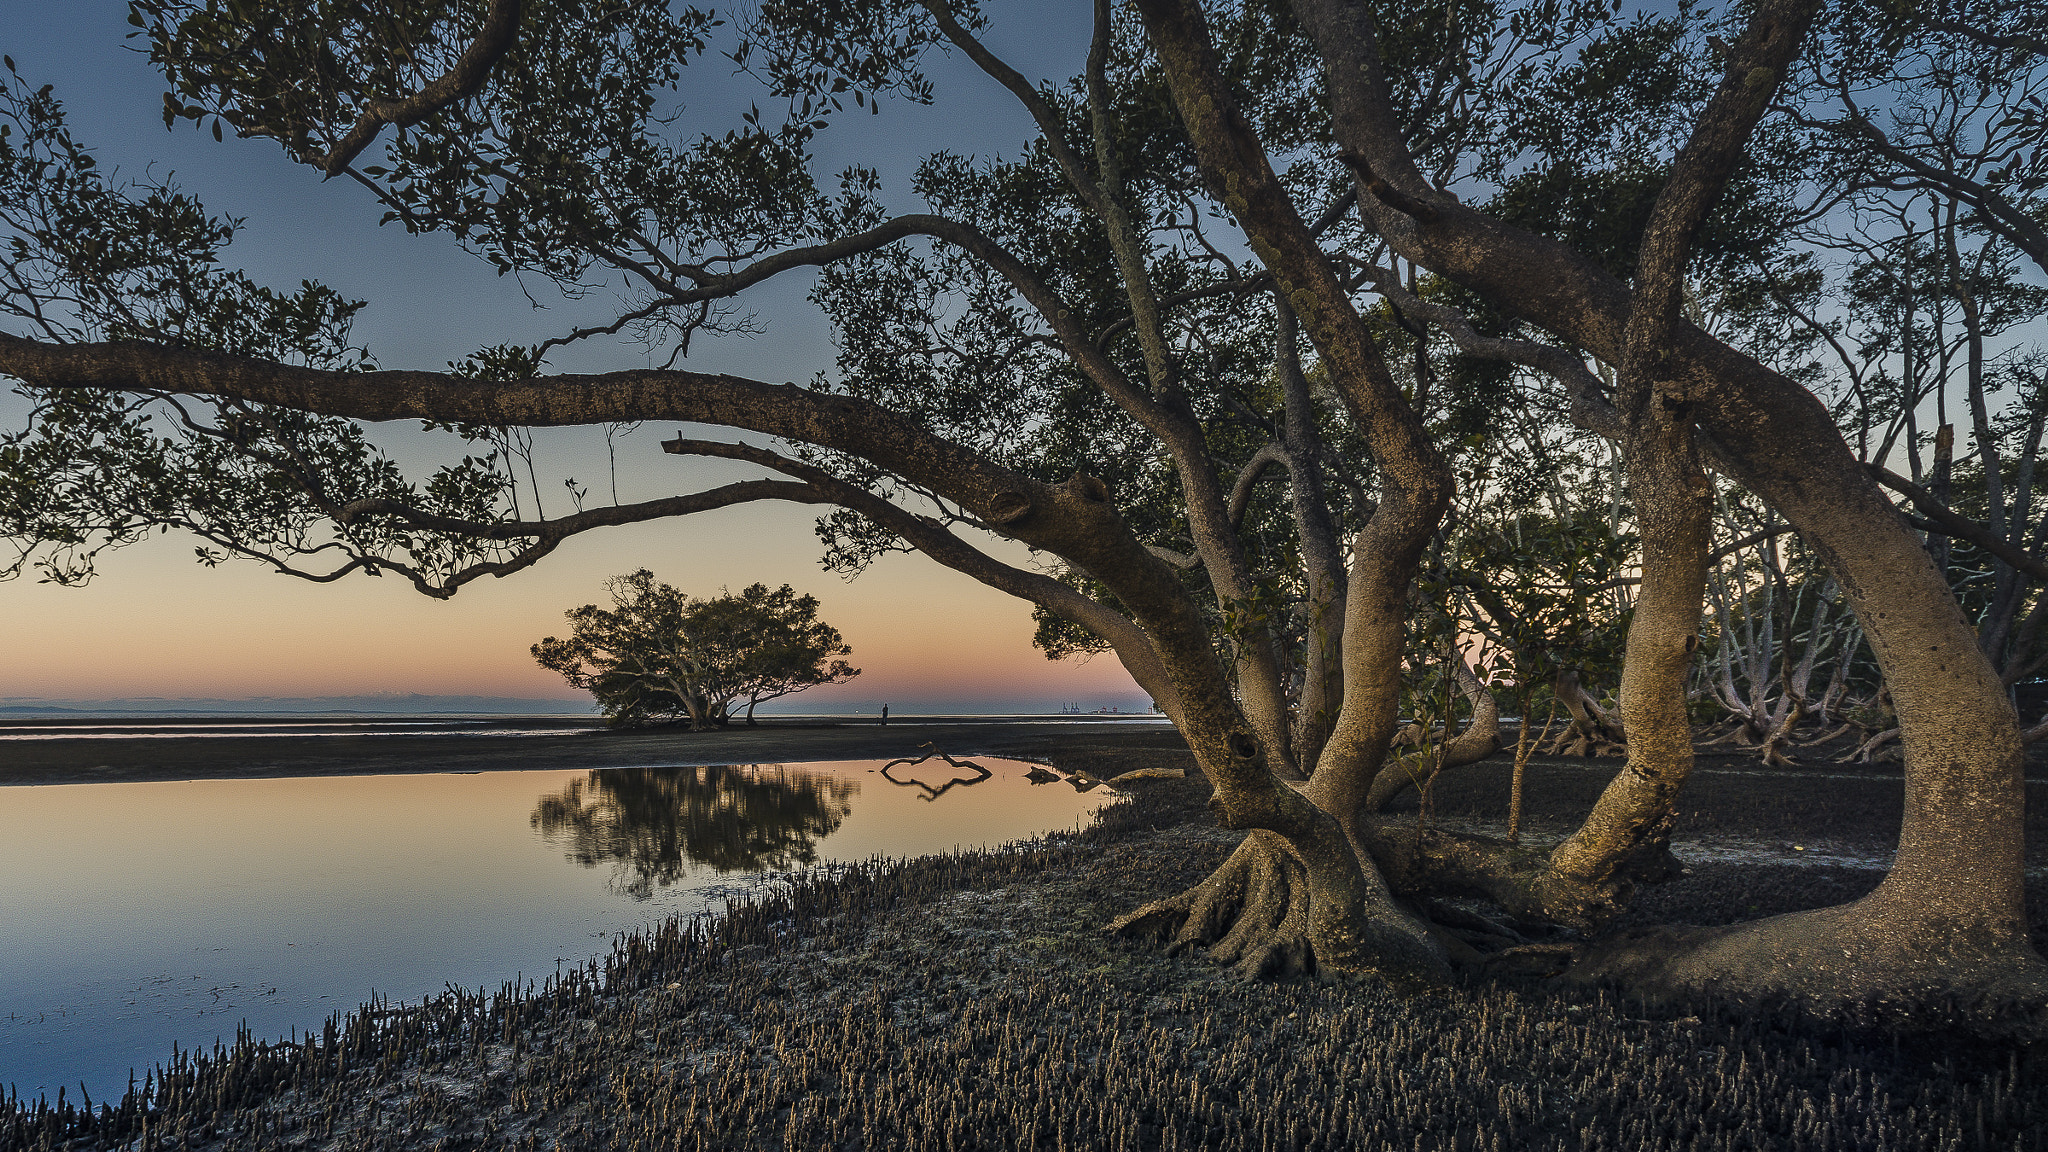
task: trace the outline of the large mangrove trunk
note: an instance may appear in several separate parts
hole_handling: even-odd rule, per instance
[[[2037,1025],[2048,996],[2048,970],[2026,939],[2022,899],[2023,793],[2020,738],[2012,708],[1945,582],[1903,520],[1850,453],[1825,407],[1810,392],[1689,324],[1679,322],[1662,350],[1666,374],[1731,476],[1763,497],[1820,553],[1848,599],[1891,687],[1905,748],[1905,814],[1894,864],[1877,891],[1857,903],[1703,933],[1667,933],[1654,940],[1615,944],[1581,962],[1580,975],[1673,989],[1709,987],[1833,1006],[1867,999],[1920,1004],[1962,993],[2018,1005]],[[1361,205],[1396,251],[1617,364],[1625,360],[1629,289],[1576,251],[1471,210],[1427,184],[1403,145],[1381,70],[1370,13],[1343,0],[1296,0],[1295,7],[1326,57],[1338,140],[1379,183],[1361,188]],[[1803,22],[1763,12],[1764,33],[1779,37]]]
[[[1655,879],[1677,874],[1667,845],[1676,817],[1675,800],[1691,769],[1694,755],[1684,688],[1697,652],[1711,524],[1711,489],[1692,442],[1692,429],[1682,410],[1664,403],[1656,379],[1635,379],[1624,456],[1642,537],[1642,580],[1627,636],[1619,705],[1627,734],[1626,761],[1580,827],[1550,854],[1554,872],[1590,885],[1607,885],[1619,875]]]
[[[1395,728],[1400,653],[1406,605],[1423,549],[1449,506],[1449,470],[1398,387],[1346,290],[1298,213],[1224,82],[1200,7],[1191,0],[1141,0],[1139,6],[1206,181],[1225,199],[1305,329],[1381,472],[1382,500],[1352,547],[1344,604],[1342,709],[1305,787],[1281,789],[1316,816],[1313,840],[1274,821],[1256,825],[1278,836],[1250,836],[1230,861],[1200,886],[1117,919],[1114,930],[1170,941],[1176,947],[1208,945],[1249,973],[1287,966],[1331,974],[1366,971],[1406,978],[1448,974],[1441,947],[1423,924],[1394,902],[1360,836],[1359,814]],[[1318,869],[1335,869],[1338,855],[1348,858],[1370,897],[1346,906],[1330,904],[1315,882]],[[1265,788],[1251,778],[1215,778],[1218,810],[1229,813]],[[1322,821],[1338,835],[1327,840]]]

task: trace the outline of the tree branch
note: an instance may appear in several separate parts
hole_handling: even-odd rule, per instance
[[[1229,496],[1228,515],[1233,531],[1239,528],[1246,513],[1255,487],[1270,467],[1280,465],[1292,471],[1294,464],[1284,444],[1269,443],[1259,449],[1240,471]]]
[[[447,72],[412,95],[396,101],[370,99],[343,139],[328,154],[303,156],[303,161],[322,170],[329,179],[343,171],[376,137],[386,124],[403,128],[416,123],[444,107],[481,91],[492,68],[514,45],[521,17],[521,0],[493,0],[477,37]]]
[[[1155,544],[1146,544],[1146,549],[1151,555],[1176,568],[1183,570],[1191,570],[1203,566],[1204,562],[1202,556],[1183,553]]]
[[[1929,164],[1893,141],[1863,113],[1843,91],[1843,102],[1847,124],[1869,149],[1900,167],[1913,178],[1906,183],[1943,191],[1979,210],[1986,225],[2027,254],[2043,271],[2048,271],[2048,228],[1994,190],[1955,171]],[[1805,117],[1797,118],[1808,126],[1823,126]]]
[[[1727,68],[1713,96],[1699,116],[1653,206],[1639,250],[1627,339],[1631,363],[1647,364],[1658,358],[1681,304],[1683,274],[1695,236],[1745,154],[1747,142],[1798,49],[1821,0],[1764,0],[1728,54]]]
[[[768,450],[745,445],[679,437],[661,443],[666,453],[748,461],[800,479],[799,487],[818,494],[818,502],[830,502],[856,511],[897,534],[923,554],[986,585],[1031,602],[1091,632],[1109,644],[1124,665],[1169,716],[1180,717],[1179,694],[1142,631],[1125,616],[1051,577],[1002,563],[958,537],[932,518],[919,516],[823,470]]]
[[[1483,336],[1472,327],[1468,317],[1454,308],[1426,302],[1406,290],[1395,272],[1375,265],[1361,265],[1365,276],[1400,311],[1423,319],[1443,329],[1463,353],[1478,358],[1520,364],[1550,374],[1563,385],[1572,403],[1571,418],[1575,426],[1609,439],[1619,439],[1623,433],[1622,418],[1602,392],[1602,384],[1580,357],[1567,349],[1535,341]]]
[[[1924,517],[1944,534],[1965,540],[2041,584],[2048,584],[2048,566],[1973,521],[1953,512],[1924,488],[1872,462],[1865,466],[1870,475],[1880,483],[1904,495]]]
[[[1059,115],[1028,80],[991,52],[960,24],[941,0],[921,0],[946,38],[965,52],[974,63],[1014,95],[1034,119],[1051,155],[1060,166],[1067,179],[1091,210],[1102,216],[1106,208],[1106,194],[1062,135]]]
[[[467,521],[426,512],[396,500],[377,498],[353,501],[340,507],[338,521],[350,525],[368,517],[388,517],[418,528],[481,539],[563,538],[596,528],[644,522],[762,500],[781,500],[802,503],[824,503],[829,501],[812,486],[784,481],[754,480],[725,485],[715,489],[632,504],[600,507],[549,521]]]

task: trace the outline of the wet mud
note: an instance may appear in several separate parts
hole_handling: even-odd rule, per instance
[[[651,765],[708,765],[803,762],[921,756],[928,741],[955,755],[1004,755],[1006,750],[1029,746],[1047,754],[1085,755],[1113,748],[1185,748],[1170,726],[1133,720],[1067,721],[1020,724],[998,720],[905,718],[888,724],[774,719],[702,733],[678,727],[610,729],[594,722],[553,719],[504,720],[505,729],[559,728],[559,735],[492,735],[490,726],[458,735],[331,735],[296,737],[113,740],[58,736],[0,744],[0,786],[230,778],[569,769]]]
[[[1193,776],[1125,785],[1131,797],[1088,831],[996,852],[883,864],[795,878],[714,920],[681,923],[622,941],[609,956],[539,987],[455,991],[413,1009],[366,1006],[298,1045],[244,1041],[208,1054],[182,1054],[122,1102],[12,1101],[0,1111],[0,1148],[469,1149],[1426,1149],[1431,1150],[2048,1149],[2048,1055],[1945,1038],[1848,1032],[1715,1001],[1660,1008],[1605,994],[1481,982],[1406,1001],[1371,986],[1235,982],[1197,956],[1167,957],[1099,930],[1112,915],[1200,880],[1237,842],[1206,819],[1206,783]],[[1704,772],[1689,789],[1678,853],[1720,841],[1750,854],[1691,860],[1685,878],[1646,892],[1636,915],[1701,923],[1839,902],[1881,872],[1797,858],[1816,827],[1854,860],[1880,860],[1897,814],[1896,773],[1878,767],[1866,788]],[[1190,758],[1165,742],[1036,744],[1021,736],[1000,751],[1099,775],[1141,766],[1188,767]],[[1543,763],[1530,775],[1531,832],[1564,828],[1619,763]],[[1440,780],[1431,801],[1440,821],[1498,821],[1505,811],[1504,761]]]

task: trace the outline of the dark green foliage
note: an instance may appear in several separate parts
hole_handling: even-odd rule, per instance
[[[564,675],[571,685],[591,692],[611,723],[627,725],[686,718],[698,729],[726,724],[736,703],[744,700],[749,724],[758,703],[820,685],[843,682],[860,673],[840,657],[852,653],[836,629],[817,619],[818,599],[796,595],[787,583],[774,591],[759,583],[709,599],[692,598],[641,569],[607,582],[613,608],[585,605],[566,612],[572,631],[567,640],[549,636],[531,648],[541,666]]]
[[[348,174],[377,191],[392,222],[449,234],[502,270],[546,275],[573,295],[601,276],[626,276],[618,323],[472,358],[461,371],[494,380],[538,374],[554,345],[620,330],[682,356],[695,333],[735,325],[717,281],[765,254],[862,234],[897,213],[876,172],[852,167],[821,195],[813,148],[838,115],[887,99],[934,100],[924,61],[940,38],[927,12],[892,0],[766,5],[737,20],[693,8],[599,0],[541,0],[523,5],[520,36],[474,95],[382,136]],[[1101,125],[1117,178],[1105,190],[1130,216],[1149,291],[1161,301],[1165,359],[1140,348],[1130,292],[1104,226],[1041,138],[930,149],[908,187],[910,207],[971,223],[1020,262],[1134,386],[1192,412],[1222,482],[1279,434],[1271,304],[1223,206],[1201,182],[1156,62],[1126,12],[1107,43]],[[1701,11],[1630,14],[1588,1],[1450,0],[1377,12],[1393,97],[1425,168],[1591,250],[1621,269],[1674,147],[1714,75]],[[1177,552],[1193,551],[1182,477],[1155,440],[1047,335],[1047,321],[986,261],[943,243],[913,238],[824,263],[812,299],[833,322],[839,357],[813,385],[878,401],[1003,464],[1051,481],[1083,471],[1102,479],[1142,540]],[[293,157],[316,163],[350,132],[364,101],[399,98],[445,72],[478,34],[486,5],[436,2],[375,11],[316,0],[261,6],[137,0],[133,19],[173,88],[165,114],[277,139]],[[283,569],[327,579],[353,568],[401,571],[436,595],[484,572],[521,568],[554,546],[536,523],[523,546],[398,525],[325,496],[376,465],[373,451],[337,424],[321,469],[279,470],[264,457],[214,477],[235,500],[252,487],[273,495],[213,529],[210,556],[283,554]],[[1474,501],[1509,494],[1521,516],[1557,463],[1518,450],[1516,423],[1559,427],[1554,403],[1533,399],[1522,371],[1454,354],[1446,340],[1381,310],[1374,324]],[[1227,78],[1304,212],[1349,193],[1329,155],[1321,59],[1284,3],[1262,0],[1215,10],[1212,29]],[[1252,496],[1240,540],[1259,592],[1243,605],[1219,604],[1200,570],[1185,578],[1227,643],[1255,621],[1297,658],[1311,629],[1294,519],[1278,472]],[[347,490],[499,533],[525,517],[513,462],[531,463],[531,442],[516,430],[465,427],[464,461],[413,490],[389,467]],[[1361,527],[1377,487],[1367,452],[1330,395],[1315,414],[1328,450],[1320,464],[1340,537]],[[728,60],[780,108],[714,124],[681,103],[687,71]],[[1081,80],[1043,84],[1053,138],[1077,155],[1083,182],[1105,176]],[[854,573],[900,542],[853,511],[820,520],[828,569]],[[811,451],[810,460],[882,496],[958,511],[857,460]],[[176,514],[193,494],[147,491],[128,499],[134,524],[212,525],[220,513]],[[1464,310],[1487,335],[1528,336],[1516,319],[1426,277],[1416,290]],[[1714,254],[1755,247],[1754,180],[1718,219]],[[1353,212],[1326,218],[1325,243],[1350,259],[1383,259]],[[83,434],[58,455],[100,453],[109,474],[144,450],[110,429]],[[347,562],[316,571],[299,554],[333,542]],[[1052,652],[1093,650],[1084,638],[1046,634]],[[265,516],[293,526],[282,542],[262,534]],[[970,30],[984,26],[978,7],[957,11]]]
[[[1630,614],[1614,594],[1625,575],[1635,547],[1635,540],[1618,534],[1599,516],[1583,513],[1568,520],[1528,517],[1465,535],[1449,579],[1475,601],[1491,623],[1509,679],[1520,684],[1542,683],[1561,669],[1578,669],[1591,682],[1612,684],[1618,673]]]
[[[520,34],[478,101],[454,104],[393,138],[384,163],[364,163],[359,174],[378,188],[390,220],[416,231],[446,231],[497,266],[573,282],[593,262],[626,260],[638,229],[655,238],[755,246],[810,218],[810,196],[797,159],[802,131],[708,133],[682,144],[661,138],[680,70],[703,51],[714,19],[709,13],[622,0],[540,0],[523,4]],[[225,6],[166,0],[143,0],[130,6],[173,90],[166,98],[165,120],[219,118],[241,135],[274,137],[293,157],[311,161],[342,141],[365,101],[401,99],[447,71],[478,32],[484,6],[443,2],[371,7],[320,0]],[[707,199],[730,230],[711,237],[693,222],[695,198]]]
[[[355,571],[400,573],[431,594],[444,595],[517,549],[477,535],[355,517],[349,506],[364,500],[392,500],[459,524],[486,525],[506,517],[511,493],[509,442],[441,467],[422,482],[408,481],[356,423],[271,406],[139,392],[123,395],[17,387],[31,406],[22,431],[0,434],[0,532],[14,548],[0,579],[35,571],[48,581],[79,584],[92,576],[96,555],[174,526],[200,536],[199,559],[211,565],[233,556],[257,559],[285,572],[324,581]],[[255,284],[223,261],[240,221],[214,216],[166,181],[119,181],[73,139],[50,88],[32,91],[11,72],[0,84],[0,310],[54,341],[140,339],[348,372],[371,367],[366,351],[350,342],[351,321],[362,305],[314,282],[286,294]],[[467,429],[464,447],[503,439],[500,431]]]
[[[556,346],[621,333],[679,361],[696,333],[743,328],[735,297],[765,257],[776,268],[819,269],[811,300],[833,325],[838,354],[811,385],[872,400],[995,462],[1050,482],[1084,471],[1103,482],[1127,526],[1178,565],[1220,649],[1270,640],[1298,690],[1317,622],[1283,470],[1251,486],[1236,533],[1210,532],[1197,568],[1188,494],[1211,495],[1283,436],[1270,288],[1214,189],[1205,187],[1138,20],[1115,8],[1094,81],[1059,73],[1027,94],[1042,136],[930,141],[905,188],[862,166],[821,173],[819,140],[848,112],[937,99],[926,53],[951,50],[926,6],[889,0],[765,4],[735,20],[690,7],[611,0],[534,0],[511,50],[469,96],[383,135],[349,170],[407,229],[446,232],[504,272],[543,275],[571,296],[624,280],[610,323],[477,353],[456,373],[496,381],[538,376]],[[1885,93],[1876,109],[1904,123],[1948,109],[1997,144],[1961,167],[2040,213],[2039,13],[1978,0],[1933,7],[1859,2],[1831,7],[1809,55],[1689,251],[1685,320],[1819,387],[1850,378],[1837,406],[1868,460],[1922,447],[1913,419],[1934,362],[1960,362],[1949,311],[1929,316],[1928,283],[1946,277],[1940,308],[1970,292],[1991,336],[2022,330],[2044,304],[2017,255],[1991,242],[1997,208],[1983,196],[1864,162],[1845,117],[1851,82]],[[1612,685],[1629,616],[1630,511],[1619,468],[1539,373],[1458,353],[1443,331],[1365,295],[1375,281],[1459,310],[1483,337],[1549,340],[1503,308],[1416,271],[1366,232],[1333,149],[1320,58],[1283,0],[1208,6],[1221,71],[1303,216],[1309,217],[1458,482],[1454,514],[1432,548],[1408,664],[1431,668],[1459,636],[1487,633],[1526,706],[1551,671],[1578,671],[1596,693]],[[54,580],[88,576],[93,552],[166,526],[200,532],[206,562],[243,554],[314,579],[396,570],[433,595],[532,563],[555,545],[536,490],[529,522],[510,466],[533,446],[521,430],[461,426],[463,461],[410,484],[352,426],[225,405],[190,422],[162,396],[81,406],[50,395],[7,449],[0,524]],[[1643,226],[1748,13],[1742,6],[1609,4],[1603,0],[1447,0],[1373,7],[1388,87],[1426,179],[1519,225],[1566,241],[1617,279],[1631,276]],[[45,279],[82,302],[52,340],[127,335],[361,366],[345,335],[354,306],[310,285],[292,297],[241,284],[217,265],[231,227],[170,192],[101,187],[82,151],[47,131],[20,146],[48,159],[9,178],[58,207],[56,227],[17,223],[16,266],[41,270],[5,293],[21,320],[46,323],[32,302]],[[213,3],[136,0],[132,17],[173,87],[165,117],[270,138],[321,169],[368,104],[406,96],[446,70],[478,35],[488,4]],[[1310,419],[1328,449],[1312,467],[1341,541],[1364,525],[1379,491],[1363,441],[1313,363]],[[661,656],[593,672],[561,655],[573,678],[609,679],[612,715],[721,721],[725,706],[692,688],[659,688]],[[972,512],[854,458],[795,445],[809,463],[950,528],[986,529]],[[1971,612],[2024,619],[2031,592],[1966,548],[1945,553]],[[827,568],[850,574],[905,543],[852,510],[819,521]],[[711,120],[682,102],[707,59],[775,106]],[[1038,641],[1054,657],[1100,650],[1099,640],[1047,620]],[[17,125],[56,125],[54,102],[16,87]],[[1947,197],[1944,247],[1916,227],[1922,194]],[[971,31],[989,27],[976,3],[944,7]],[[917,223],[900,212],[938,214],[977,233]],[[2030,661],[2042,645],[2022,634],[2004,650]],[[1159,413],[1171,414],[1178,457],[1162,449]],[[1054,568],[1072,586],[1104,600],[1095,581]],[[1898,210],[1873,228],[1860,213],[1876,202]],[[1998,435],[2019,441],[2028,421],[2005,415]],[[2021,384],[2012,365],[1992,364],[1993,383]],[[1411,705],[1445,686],[1412,682]],[[1862,246],[1845,267],[1823,254]]]

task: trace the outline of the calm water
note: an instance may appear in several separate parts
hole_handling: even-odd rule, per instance
[[[210,1045],[245,1021],[259,1037],[318,1027],[327,1015],[370,998],[415,999],[453,985],[493,987],[518,975],[536,979],[605,951],[610,935],[679,913],[710,910],[771,872],[880,855],[909,856],[1005,842],[1084,824],[1110,795],[1024,779],[1030,765],[985,758],[989,779],[936,762],[880,775],[881,762],[71,785],[0,788],[0,1080],[31,1096],[84,1082],[95,1099],[111,1097],[178,1046]]]

